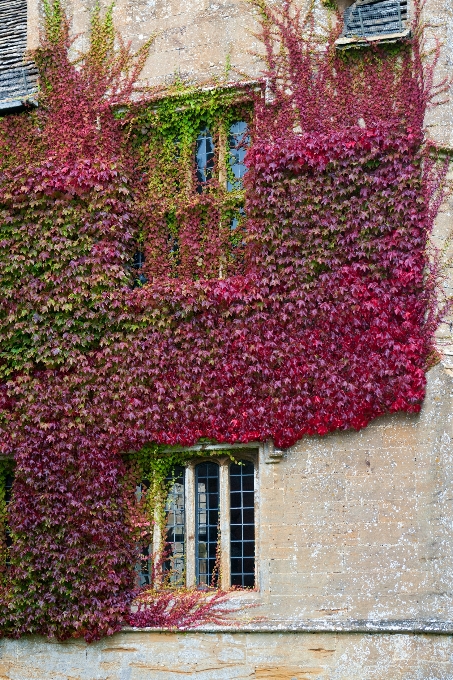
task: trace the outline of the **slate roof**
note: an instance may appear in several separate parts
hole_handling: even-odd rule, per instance
[[[17,108],[36,91],[37,81],[37,70],[32,62],[24,60],[27,36],[27,0],[0,0],[0,112]]]
[[[408,0],[358,0],[344,11],[344,28],[341,37],[336,44],[348,44],[348,39],[355,40],[365,40],[396,37],[403,37],[408,34],[408,21],[409,17],[408,6]]]

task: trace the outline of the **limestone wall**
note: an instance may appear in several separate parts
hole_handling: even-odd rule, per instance
[[[389,680],[451,680],[453,673],[452,533],[453,523],[452,378],[440,364],[428,373],[428,392],[422,412],[413,416],[399,414],[379,419],[364,430],[302,440],[277,463],[270,463],[262,451],[259,463],[258,572],[259,592],[235,596],[236,604],[251,602],[257,606],[240,613],[246,632],[236,627],[220,632],[162,633],[130,630],[90,646],[79,640],[60,644],[36,638],[0,642],[0,680],[169,680],[174,678],[229,679],[235,678]]]
[[[259,579],[267,617],[282,619],[409,619],[430,618],[453,621],[452,587],[453,583],[453,516],[452,379],[440,365],[428,373],[428,393],[421,415],[395,415],[379,419],[360,432],[337,433],[323,438],[306,438],[287,453],[281,463],[260,466],[260,506]]]
[[[251,33],[256,28],[251,7],[243,0],[116,0],[114,12],[115,25],[126,40],[131,40],[134,48],[138,48],[152,35],[156,36],[143,76],[151,85],[173,82],[175,74],[185,79],[200,81],[224,74],[227,60],[231,61],[232,66],[246,71],[252,77],[257,75],[261,67],[258,61],[250,52],[258,50],[258,43]],[[65,4],[71,13],[74,33],[81,34],[86,30],[95,0],[68,0]],[[31,50],[38,44],[39,32],[39,12],[40,0],[28,0],[29,27],[28,34],[28,46]],[[232,73],[232,79],[237,80],[239,75]],[[83,38],[76,44],[83,45]]]
[[[452,638],[429,635],[383,635],[276,633],[271,635],[264,633],[207,634],[181,633],[123,633],[89,646],[80,641],[70,641],[63,645],[38,638],[0,643],[0,680],[183,680],[307,680],[449,680],[453,677]]]
[[[87,647],[81,640],[60,644],[36,638],[0,642],[0,680],[167,680],[196,677],[203,680],[241,678],[359,680],[451,680],[453,676],[453,552],[453,472],[452,421],[453,351],[448,322],[441,327],[440,341],[446,360],[428,373],[428,394],[420,415],[399,414],[379,419],[360,432],[337,433],[323,438],[305,439],[286,453],[279,463],[267,463],[265,452],[260,453],[257,532],[258,592],[236,598],[257,605],[244,616],[264,618],[259,622],[247,622],[248,631],[173,633],[125,632]],[[255,21],[249,5],[239,0],[117,0],[115,11],[116,26],[137,47],[154,32],[157,36],[144,75],[152,84],[171,82],[175,73],[198,80],[223,73],[228,53],[233,66],[255,78],[262,65],[251,53],[259,47],[251,33]],[[437,35],[445,42],[438,76],[450,75],[453,58],[453,21],[451,0],[427,0],[426,15],[432,22],[431,43]],[[453,105],[447,102],[427,116],[428,132],[445,147],[453,146]],[[70,0],[75,34],[85,30],[94,0]],[[440,247],[447,242],[451,227],[451,206],[447,203],[437,223],[435,238]],[[29,0],[28,46],[37,45],[39,20],[38,0]]]

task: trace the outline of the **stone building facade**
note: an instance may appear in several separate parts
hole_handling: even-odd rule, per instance
[[[262,679],[277,680],[448,680],[453,678],[453,450],[452,446],[453,382],[453,351],[450,344],[450,326],[448,321],[439,329],[439,344],[444,360],[429,371],[427,394],[422,410],[418,415],[397,414],[380,418],[363,430],[304,439],[290,449],[279,452],[269,442],[234,451],[237,456],[245,455],[255,464],[256,591],[235,594],[231,600],[239,607],[235,625],[187,632],[127,630],[89,646],[81,640],[60,643],[37,638],[0,641],[0,678],[7,680],[173,680],[192,677],[202,680]],[[253,33],[255,18],[249,6],[239,0],[184,0],[118,0],[114,12],[117,28],[137,47],[152,34],[157,34],[143,77],[151,84],[170,83],[177,76],[201,82],[224,73],[226,64],[254,80],[262,67]],[[444,0],[428,0],[425,10],[434,34],[444,41],[439,77],[450,73],[453,60],[453,8]],[[453,104],[445,103],[426,121],[431,135],[449,151],[453,145]],[[37,0],[29,0],[27,11],[27,46],[32,50],[38,43],[40,14]],[[84,33],[93,3],[75,0],[69,4],[75,34]],[[443,206],[434,237],[439,244],[447,243],[450,226],[450,205]]]

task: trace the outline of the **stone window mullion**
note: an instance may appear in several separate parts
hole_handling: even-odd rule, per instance
[[[220,469],[220,548],[221,552],[220,565],[220,584],[221,589],[225,590],[229,589],[231,583],[230,552],[230,506],[229,459],[221,460]]]
[[[186,515],[185,517],[187,541],[186,550],[186,583],[187,587],[192,587],[196,585],[196,573],[195,569],[196,559],[195,532],[196,515],[195,508],[195,462],[190,462],[187,466],[185,472]]]

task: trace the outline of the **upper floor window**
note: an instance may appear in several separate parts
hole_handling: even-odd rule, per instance
[[[248,124],[244,121],[238,121],[230,126],[228,141],[229,153],[229,164],[231,171],[232,177],[230,176],[227,181],[227,190],[230,191],[243,188],[243,178],[247,170],[244,161],[247,150],[250,143],[250,139],[248,131]]]
[[[5,112],[17,110],[22,107],[24,101],[36,92],[37,70],[32,62],[24,62],[24,58],[27,44],[27,0],[0,1],[0,112]]]
[[[143,285],[147,282],[147,278],[142,271],[145,263],[145,253],[141,250],[137,250],[134,255],[132,266],[135,276],[134,287],[138,286]]]
[[[245,157],[250,140],[251,103],[242,102],[236,106],[225,103],[225,109],[219,108],[215,118],[207,115],[203,118],[189,106],[182,106],[175,115],[168,116],[165,108],[153,112],[152,123],[144,115],[143,126],[138,119],[135,130],[137,145],[141,150],[143,176],[147,178],[145,195],[150,207],[144,220],[141,242],[137,244],[137,257],[128,267],[137,287],[161,278],[182,278],[195,280],[226,278],[245,269],[247,243],[245,232],[243,179],[246,173]]]
[[[197,192],[202,193],[203,189],[203,185],[213,177],[214,163],[214,141],[211,133],[208,128],[203,128],[197,136],[196,145],[196,165],[197,187]]]
[[[359,41],[394,40],[408,35],[408,0],[357,0],[344,10],[344,28],[341,36],[337,43],[338,47]]]

